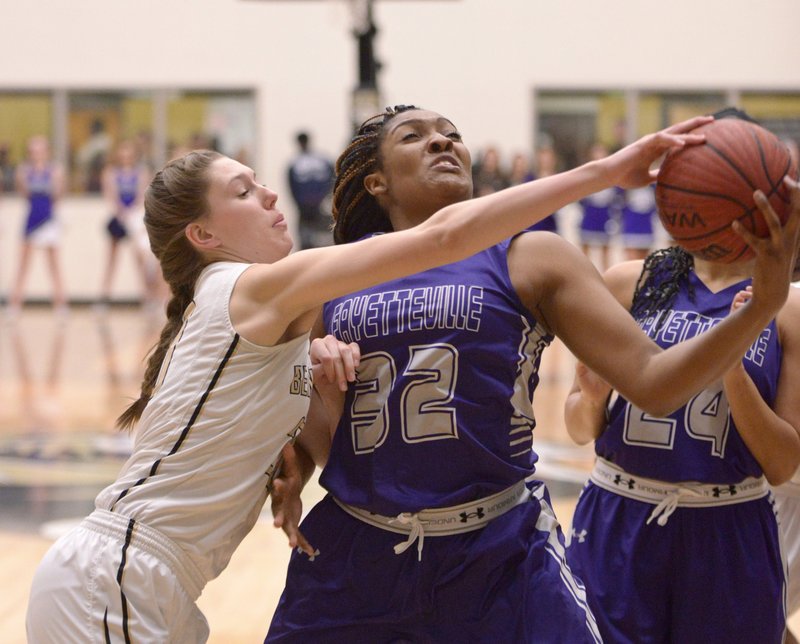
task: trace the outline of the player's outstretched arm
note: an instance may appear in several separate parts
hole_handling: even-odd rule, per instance
[[[758,200],[770,227],[770,236],[764,239],[745,236],[754,249],[756,265],[752,300],[709,331],[664,351],[644,334],[625,308],[611,294],[590,262],[567,242],[549,236],[523,235],[514,242],[509,257],[509,265],[523,300],[565,343],[577,358],[598,374],[623,396],[648,413],[659,416],[667,415],[709,384],[719,379],[741,359],[747,349],[786,301],[800,233],[800,190],[794,187],[794,208],[784,228],[765,200]]]
[[[253,314],[265,317],[274,333],[263,338],[247,338],[267,345],[275,342],[289,322],[326,301],[386,281],[464,259],[503,240],[537,222],[565,205],[610,186],[621,185],[628,187],[652,182],[651,165],[669,149],[703,142],[703,136],[685,133],[698,125],[708,121],[710,117],[699,117],[654,134],[647,135],[615,154],[562,173],[502,190],[493,194],[448,205],[415,227],[349,244],[301,251],[272,264],[254,266],[241,276],[234,297],[245,297]]]

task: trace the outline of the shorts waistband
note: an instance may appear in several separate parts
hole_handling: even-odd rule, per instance
[[[95,532],[116,538],[124,542],[127,537],[128,530],[131,529],[130,545],[145,551],[157,558],[170,568],[193,601],[198,599],[207,581],[198,567],[185,552],[171,539],[159,531],[144,524],[125,516],[102,509],[96,509],[82,521],[82,526]]]
[[[443,536],[469,532],[481,528],[493,519],[505,513],[514,507],[529,500],[530,492],[524,480],[496,494],[463,504],[444,508],[426,509],[416,513],[405,512],[392,517],[377,514],[345,503],[333,497],[335,502],[350,515],[364,522],[379,528],[393,532],[408,535],[408,540],[394,546],[395,554],[400,554],[416,542],[420,561],[425,536]]]
[[[707,507],[737,504],[762,498],[769,493],[769,485],[764,477],[750,477],[734,484],[707,484],[691,482],[672,483],[633,475],[602,458],[597,457],[589,479],[597,486],[625,497],[656,505],[647,522],[657,519],[658,524],[663,526],[677,507]]]

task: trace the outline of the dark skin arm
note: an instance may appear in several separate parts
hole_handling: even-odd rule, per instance
[[[270,493],[271,505],[275,528],[282,528],[289,538],[289,545],[292,549],[297,547],[310,556],[314,555],[315,549],[306,539],[299,530],[299,525],[302,515],[302,503],[299,494],[314,472],[314,462],[302,447],[295,443],[284,446],[281,455],[282,461],[278,474],[273,481]]]
[[[708,332],[663,351],[643,333],[628,312],[606,287],[601,276],[585,256],[573,245],[555,235],[542,233],[527,233],[516,238],[509,250],[508,263],[512,281],[523,303],[547,328],[561,338],[574,355],[635,405],[654,416],[666,416],[710,383],[719,379],[738,362],[760,332],[780,309],[788,296],[789,278],[795,264],[800,228],[800,191],[794,186],[795,205],[784,230],[761,194],[757,199],[770,226],[770,236],[763,239],[740,233],[757,253],[753,281],[753,300]]]
[[[274,480],[271,495],[271,504],[275,527],[282,528],[289,538],[289,544],[292,548],[299,547],[310,556],[316,552],[298,529],[302,514],[301,492],[312,476],[316,466],[323,467],[327,461],[332,438],[341,412],[348,381],[353,381],[360,357],[357,345],[340,342],[330,335],[312,341],[311,354],[314,385],[311,402],[304,426],[295,444],[285,446],[282,453],[283,461],[279,474]]]

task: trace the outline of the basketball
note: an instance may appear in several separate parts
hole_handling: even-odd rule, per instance
[[[756,189],[763,191],[782,223],[788,218],[790,201],[789,191],[783,180],[784,176],[797,177],[797,169],[794,165],[787,146],[768,130],[752,122],[735,118],[721,118],[698,128],[692,132],[706,134],[705,144],[690,146],[668,153],[659,171],[656,187],[656,201],[660,219],[665,229],[681,247],[703,259],[723,263],[745,261],[753,257],[753,252],[731,228],[732,221],[738,220],[749,230],[762,238],[768,234],[768,226],[752,196]]]

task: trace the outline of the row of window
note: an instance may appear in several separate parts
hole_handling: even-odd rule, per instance
[[[158,89],[126,92],[57,90],[36,92],[0,91],[0,183],[6,192],[13,190],[13,168],[25,158],[27,140],[36,135],[44,135],[53,142],[54,157],[66,167],[71,193],[98,192],[100,172],[119,141],[135,141],[143,162],[155,169],[184,149],[211,147],[246,163],[254,163],[257,121],[255,96],[252,90],[197,91]],[[697,114],[711,113],[728,106],[740,107],[780,137],[800,141],[800,90],[793,92],[762,92],[733,90],[700,92],[617,90],[587,90],[539,89],[534,93],[532,113],[536,135],[532,147],[553,146],[564,169],[582,163],[593,144],[599,142],[612,150],[643,134]]]
[[[573,167],[587,160],[587,154],[594,143],[601,143],[611,151],[643,135],[696,115],[713,113],[725,107],[736,107],[743,110],[779,137],[800,142],[800,87],[796,91],[776,92],[764,92],[733,90],[698,92],[623,90],[576,91],[572,90],[538,90],[534,96],[534,130],[536,134],[535,147],[553,146],[565,169]]]
[[[32,136],[43,135],[52,142],[54,158],[66,167],[71,193],[98,192],[100,173],[104,164],[109,161],[117,144],[123,141],[135,142],[142,162],[155,169],[184,149],[210,147],[249,163],[253,161],[256,125],[255,100],[253,91],[192,91],[160,90],[117,92],[85,92],[55,90],[38,92],[0,92],[0,168],[4,190],[13,190],[13,169],[25,159],[27,142]]]

